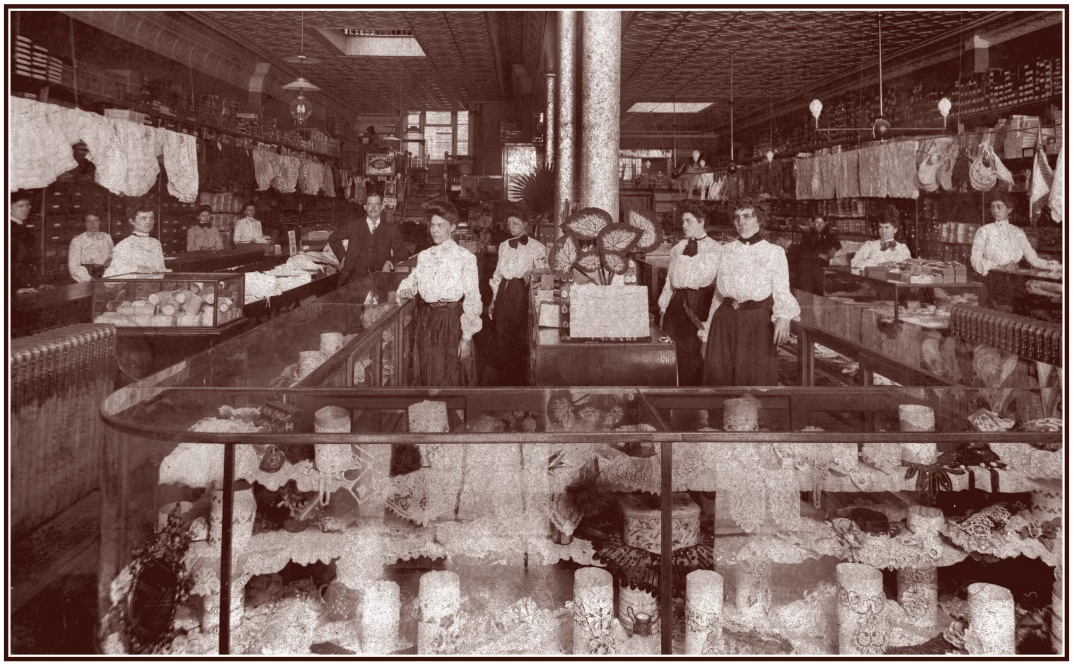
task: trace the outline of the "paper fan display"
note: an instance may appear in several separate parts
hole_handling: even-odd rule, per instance
[[[624,255],[632,251],[635,243],[641,235],[641,230],[628,224],[617,224],[606,226],[598,235],[596,243],[598,251],[602,254],[612,253]]]
[[[564,235],[554,242],[549,263],[551,270],[561,277],[568,277],[575,262],[579,260],[580,254],[580,248],[576,239],[569,235]]]
[[[646,253],[651,252],[656,249],[662,244],[664,236],[662,227],[647,216],[634,210],[629,210],[627,214],[627,221],[629,225],[640,230],[641,234],[636,242],[635,247],[635,252]]]
[[[615,253],[609,252],[602,254],[603,263],[605,268],[615,274],[621,275],[625,273],[628,267],[628,261],[626,256]]]
[[[592,274],[599,270],[601,263],[600,255],[594,248],[588,248],[583,250],[575,264],[577,268],[585,273]]]
[[[610,214],[600,208],[589,207],[577,211],[563,222],[562,227],[566,233],[581,241],[593,241],[604,228],[613,222]]]

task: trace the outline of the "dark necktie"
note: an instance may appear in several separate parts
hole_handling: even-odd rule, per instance
[[[523,245],[527,245],[529,238],[527,234],[523,234],[521,237],[515,238],[509,240],[509,244],[511,248],[516,249],[518,248],[519,244]]]
[[[754,244],[758,242],[763,239],[759,231],[753,235],[749,237],[739,237],[738,240],[744,244],[750,245]]]
[[[881,251],[885,251],[894,249],[897,245],[895,241],[881,242]]]
[[[698,249],[698,243],[700,239],[689,239],[683,252],[683,255],[687,257],[692,257],[697,255]],[[708,238],[706,234],[706,236],[700,238]]]

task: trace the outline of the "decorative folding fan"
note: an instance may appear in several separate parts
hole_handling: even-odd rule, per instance
[[[617,224],[605,226],[598,235],[596,242],[598,251],[602,254],[615,253],[624,255],[632,251],[637,240],[641,235],[641,230],[628,224]]]
[[[597,272],[600,268],[601,264],[601,259],[600,255],[595,248],[587,248],[582,250],[581,254],[575,265],[580,270],[585,273],[590,274]]]
[[[606,540],[594,541],[594,559],[598,560],[607,567],[609,571],[627,586],[647,592],[655,596],[659,596],[660,564],[660,555],[646,550],[630,546],[623,542],[621,535],[610,535]],[[685,586],[686,575],[696,570],[713,568],[712,547],[699,544],[674,550],[672,557],[673,579],[680,588]],[[702,543],[709,543],[703,536]]]
[[[568,234],[566,234],[557,239],[553,246],[551,255],[550,268],[563,279],[570,275],[573,266],[579,259],[581,254],[579,245],[576,239]]]
[[[614,224],[610,214],[600,208],[588,207],[575,212],[563,222],[562,229],[569,235],[574,237],[580,241],[593,241],[606,226]]]
[[[601,255],[604,267],[609,271],[615,274],[624,274],[628,267],[628,261],[626,256],[615,253],[609,252]]]
[[[635,244],[635,252],[646,253],[651,252],[656,249],[662,244],[664,237],[662,226],[645,215],[635,210],[629,210],[627,214],[627,223],[632,226],[640,230],[641,234]]]

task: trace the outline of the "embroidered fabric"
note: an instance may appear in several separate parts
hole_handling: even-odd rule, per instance
[[[275,172],[272,182],[272,186],[278,191],[282,193],[292,193],[296,191],[296,187],[299,179],[300,167],[300,162],[299,158],[293,156],[279,155],[274,156],[275,164]]]
[[[323,174],[320,163],[310,160],[300,160],[299,187],[304,194],[312,195],[316,195],[321,187],[323,179]]]
[[[163,140],[163,149],[164,165],[168,180],[167,184],[168,192],[184,203],[194,203],[197,199],[199,188],[199,176],[196,143],[196,136],[165,130],[160,130]]]
[[[160,151],[157,129],[125,121],[117,120],[114,125],[119,148],[124,152],[126,159],[126,172],[121,190],[117,194],[133,197],[142,197],[156,184],[160,169],[157,157]]]
[[[835,194],[836,198],[848,198],[860,196],[858,151],[845,151],[836,155],[836,171]]]
[[[885,599],[883,593],[867,594],[851,591],[839,586],[838,593],[838,604],[841,630],[840,637],[840,644],[850,644],[853,653],[871,655],[882,654],[887,642],[888,627],[884,617]],[[842,635],[842,627],[852,627],[853,636],[849,641],[844,641]]]
[[[9,107],[10,114],[9,155],[12,155],[9,186],[10,190],[42,188],[52,183],[61,174],[78,166],[72,154],[71,145],[62,132],[58,132],[53,124],[49,122],[47,105],[33,100],[9,96]]]
[[[257,189],[260,191],[268,190],[272,184],[277,175],[276,167],[278,155],[259,149],[255,149],[252,153],[252,158],[254,166],[255,178],[257,182]]]

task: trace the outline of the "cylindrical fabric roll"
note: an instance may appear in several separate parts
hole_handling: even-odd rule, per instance
[[[421,615],[418,630],[418,654],[450,654],[455,652],[450,636],[453,631],[457,632],[457,623],[461,600],[460,583],[459,577],[456,573],[445,571],[432,571],[421,576],[419,583],[419,592]]]
[[[346,444],[316,443],[315,448],[315,464],[318,470],[324,474],[339,473],[355,467],[354,459],[351,446]],[[351,429],[351,422],[350,411],[344,408],[333,406],[327,406],[317,410],[315,414],[314,427],[316,433],[349,433]]]
[[[916,535],[923,537],[934,536],[938,535],[945,523],[943,512],[939,508],[914,505],[907,509],[907,528]]]
[[[839,636],[839,654],[844,655],[878,655],[883,653],[887,643],[888,627],[884,614],[885,600],[881,570],[866,565],[850,563],[841,563],[836,566],[837,581],[839,586],[837,616]]]
[[[685,652],[689,655],[703,654],[706,645],[717,647],[722,644],[722,616],[724,592],[723,577],[715,571],[697,570],[688,574],[686,578],[686,623]]]
[[[897,601],[905,612],[910,623],[921,628],[931,628],[935,625],[938,599],[937,582],[937,568],[908,569],[897,570]]]
[[[898,407],[900,427],[900,431],[905,432],[927,432],[935,430],[935,415],[933,409],[927,406],[912,404],[903,404]]]
[[[614,619],[614,592],[612,575],[602,568],[587,567],[576,571],[574,577],[573,618],[573,654],[577,655],[596,654],[602,640],[611,640],[611,623]]]
[[[966,634],[966,647],[972,655],[1015,655],[1016,642],[1014,600],[1011,591],[1003,587],[985,583],[975,583],[968,586],[969,628]]]
[[[363,653],[369,655],[383,655],[393,652],[396,648],[399,629],[400,611],[400,591],[398,583],[380,580],[366,588],[361,604],[361,615],[362,619],[360,640]]]
[[[634,618],[637,614],[645,614],[649,616],[654,626],[658,627],[660,613],[658,600],[651,594],[643,590],[633,589],[622,584],[619,589],[619,608],[618,618],[620,622],[629,632],[633,632]]]

